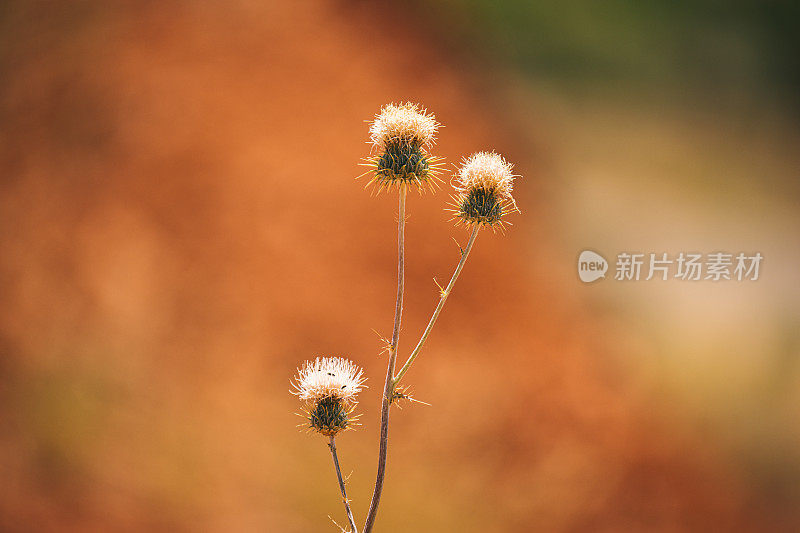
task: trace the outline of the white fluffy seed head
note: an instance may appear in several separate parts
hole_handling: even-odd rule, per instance
[[[370,139],[375,147],[382,150],[392,143],[407,143],[418,146],[429,146],[435,143],[435,136],[440,125],[435,119],[435,116],[417,104],[408,102],[401,104],[389,104],[381,108],[380,113],[376,115],[370,129]]]
[[[500,155],[494,152],[476,152],[464,160],[455,177],[455,186],[458,191],[465,192],[477,187],[486,190],[494,190],[501,198],[512,199],[513,182],[515,177],[512,171],[514,166],[509,163]]]
[[[302,400],[309,401],[315,401],[325,398],[337,398],[351,404],[356,404],[356,396],[362,389],[365,380],[362,369],[347,359],[335,357],[316,358],[313,362],[307,361],[299,368],[292,384],[294,389],[292,392]]]

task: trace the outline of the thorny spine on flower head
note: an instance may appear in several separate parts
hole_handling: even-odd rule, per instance
[[[463,160],[454,177],[455,192],[450,205],[456,225],[465,224],[471,231],[466,247],[460,249],[461,257],[446,288],[440,288],[440,299],[419,341],[399,371],[395,374],[404,292],[406,200],[408,188],[415,187],[421,192],[426,188],[433,190],[437,184],[440,159],[429,153],[440,124],[423,107],[410,103],[385,105],[371,124],[370,138],[377,155],[365,160],[372,178],[367,183],[379,191],[397,188],[399,197],[398,212],[398,276],[393,333],[386,350],[389,355],[381,409],[379,449],[377,475],[369,510],[362,533],[370,533],[374,526],[385,477],[388,446],[389,411],[392,404],[404,399],[424,403],[411,398],[408,387],[399,383],[419,355],[449,296],[464,266],[481,228],[502,229],[507,222],[503,216],[519,211],[511,194],[514,177],[511,164],[494,152],[478,152]],[[317,358],[313,363],[307,362],[299,369],[293,385],[303,404],[306,427],[327,436],[342,497],[352,533],[358,533],[349,504],[336,452],[335,435],[357,424],[357,416],[353,416],[357,395],[364,386],[363,371],[351,362],[340,358]]]

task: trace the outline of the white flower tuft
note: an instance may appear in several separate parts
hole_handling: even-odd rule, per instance
[[[389,104],[383,107],[373,122],[370,128],[370,139],[376,148],[385,149],[390,143],[407,143],[419,146],[429,146],[435,143],[435,136],[440,125],[435,119],[435,116],[417,104],[409,102],[402,104]]]
[[[301,400],[314,401],[326,398],[336,398],[352,404],[356,403],[355,397],[363,389],[365,380],[362,369],[347,359],[335,357],[316,358],[313,362],[306,361],[298,372],[292,384],[294,389],[293,394],[297,395]]]
[[[512,199],[511,193],[515,176],[512,172],[514,166],[509,163],[500,155],[494,152],[478,152],[464,159],[462,165],[456,175],[455,186],[458,191],[464,192],[477,187],[486,190],[494,190],[501,198]]]

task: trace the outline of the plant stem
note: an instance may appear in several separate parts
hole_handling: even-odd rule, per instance
[[[332,456],[344,505],[351,529],[351,533],[358,533],[356,525],[352,514],[347,496],[345,487],[338,460],[336,449],[334,436],[330,436],[329,446]]]
[[[393,392],[394,380],[394,373],[401,321],[403,303],[404,283],[404,245],[405,205],[407,189],[406,184],[401,184],[399,192],[398,243],[398,272],[397,293],[393,332],[390,347],[381,413],[379,449],[378,468],[374,490],[369,510],[364,527],[364,533],[370,533],[374,525],[381,496],[385,475],[388,441],[389,412]]]
[[[403,377],[419,354],[431,331],[464,265],[476,239],[480,226],[475,225],[471,234],[466,248],[461,251],[461,258],[446,288],[442,291],[440,299],[427,326],[414,350],[393,380],[393,386],[397,384]]]

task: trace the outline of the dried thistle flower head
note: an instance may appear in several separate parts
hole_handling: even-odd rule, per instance
[[[351,416],[357,402],[356,396],[364,387],[363,370],[347,359],[335,357],[316,358],[313,362],[305,361],[292,382],[292,393],[298,396],[303,402],[304,417],[308,420],[309,428],[326,436],[331,436],[352,426],[356,417]]]
[[[494,152],[478,152],[465,159],[455,175],[454,185],[457,193],[453,196],[452,210],[458,223],[470,225],[476,224],[493,227],[506,222],[501,219],[507,213],[519,211],[512,195],[513,181],[516,176],[512,173],[513,165],[509,163],[501,156]]]
[[[383,107],[371,125],[370,132],[371,141],[378,149],[385,150],[388,146],[398,143],[405,143],[410,145],[430,147],[435,142],[435,138],[439,125],[434,116],[417,104],[409,102],[402,104],[389,104]]]
[[[435,120],[435,116],[417,104],[409,102],[401,104],[388,104],[382,108],[370,127],[370,138],[373,148],[377,149],[377,155],[368,159],[366,165],[370,167],[372,178],[369,184],[374,184],[380,190],[404,183],[417,186],[421,191],[425,185],[431,186],[435,184],[439,158],[432,156],[428,151],[435,142],[435,137],[440,124]]]

